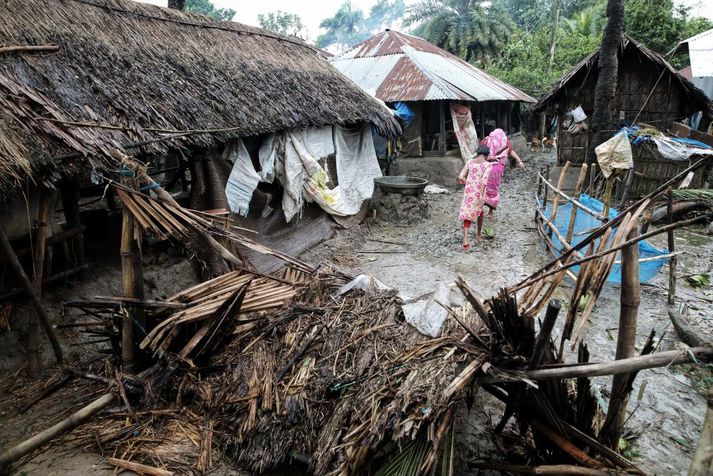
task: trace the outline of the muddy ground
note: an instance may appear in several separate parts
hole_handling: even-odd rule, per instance
[[[539,154],[529,158],[526,171],[508,169],[501,189],[502,199],[494,218],[485,221],[496,232],[493,240],[472,241],[471,250],[464,252],[461,248],[462,232],[458,220],[461,192],[451,188],[447,194],[428,195],[431,219],[413,225],[399,226],[371,221],[355,229],[340,231],[336,237],[307,252],[304,257],[314,262],[329,261],[339,263],[352,272],[364,272],[399,290],[408,297],[419,298],[432,293],[440,282],[451,283],[459,273],[483,296],[490,297],[501,287],[512,284],[535,271],[551,257],[534,228],[534,194],[537,170],[554,161],[553,157]],[[686,474],[701,430],[706,406],[702,392],[711,384],[710,367],[691,373],[691,367],[642,371],[636,380],[630,406],[633,411],[627,426],[632,445],[625,452],[639,464],[657,474]],[[481,391],[476,406],[469,415],[465,408],[460,411],[459,445],[463,474],[468,474],[467,461],[479,457],[497,458],[500,442],[490,439],[489,432],[498,422],[502,412],[501,404]],[[642,287],[637,338],[641,345],[653,328],[662,337],[660,351],[679,349],[679,343],[666,312],[666,290],[668,283],[668,269],[666,265],[655,279]],[[592,361],[613,360],[619,311],[619,286],[606,284],[583,340],[588,343]],[[683,253],[679,258],[679,276],[713,271],[713,241],[701,228],[676,233],[676,246]],[[708,335],[713,334],[713,290],[694,290],[679,281],[677,301],[689,303],[691,322]],[[606,400],[612,377],[594,378],[594,386]],[[566,305],[570,290],[566,283],[556,295]],[[653,242],[665,247],[665,236]]]
[[[396,226],[371,219],[359,226],[337,232],[336,236],[305,253],[302,258],[312,263],[329,262],[355,273],[368,273],[413,299],[430,295],[440,282],[452,283],[457,274],[463,275],[482,296],[490,296],[500,288],[527,276],[550,258],[533,226],[536,170],[553,161],[552,156],[538,155],[529,158],[526,171],[508,170],[502,189],[502,203],[494,219],[487,222],[495,231],[495,239],[476,241],[468,253],[461,249],[461,231],[457,216],[461,195],[455,188],[445,194],[429,196],[430,219],[412,225]],[[629,434],[634,436],[626,454],[655,474],[686,474],[702,425],[705,407],[702,391],[711,384],[710,369],[692,371],[692,366],[640,372],[629,409],[634,411],[628,423]],[[0,381],[0,448],[19,441],[46,427],[77,408],[87,397],[80,395],[67,401],[45,400],[24,414],[17,414],[23,402],[17,395],[30,395],[24,381],[8,371]],[[509,448],[508,440],[491,438],[491,431],[497,424],[503,410],[502,404],[480,391],[473,409],[459,408],[457,423],[459,474],[478,474],[467,463],[480,458],[497,461]],[[16,474],[114,474],[96,453],[69,450],[70,444],[54,447],[15,467]],[[667,267],[657,278],[642,288],[638,338],[641,343],[652,329],[663,336],[660,350],[671,350],[680,346],[666,314]],[[586,335],[592,361],[613,359],[619,303],[617,286],[606,286]],[[120,278],[115,257],[95,264],[91,279],[70,287],[60,287],[45,294],[51,311],[60,320],[61,303],[65,298],[120,294]],[[196,280],[191,266],[181,258],[159,253],[147,262],[148,297],[158,299],[190,285]],[[681,275],[713,271],[713,242],[701,228],[677,234],[677,246],[683,253],[679,259]],[[712,289],[696,290],[679,283],[679,300],[689,303],[692,322],[709,335],[713,332]],[[594,385],[606,400],[611,378],[597,378]],[[564,285],[558,297],[566,303],[568,288]],[[13,342],[5,341],[3,347],[12,346]],[[220,474],[237,474],[222,469]],[[71,341],[73,336],[62,335]]]

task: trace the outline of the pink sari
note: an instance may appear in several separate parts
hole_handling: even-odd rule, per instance
[[[493,165],[488,179],[485,204],[491,208],[496,209],[500,200],[499,190],[507,163],[507,159],[509,151],[507,137],[505,133],[502,129],[498,128],[491,132],[488,137],[483,140],[482,144],[487,145],[490,149],[490,154],[488,159]]]

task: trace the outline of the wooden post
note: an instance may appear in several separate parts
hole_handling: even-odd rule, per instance
[[[79,208],[79,199],[78,182],[74,179],[63,179],[60,185],[62,204],[65,217],[67,229],[73,229],[81,227]],[[74,237],[73,241],[76,263],[66,263],[67,268],[81,267],[85,262],[84,239],[81,233]]]
[[[689,470],[689,476],[701,476],[713,474],[713,385],[708,389],[707,402],[707,411],[703,427],[700,436],[698,447],[691,463]]]
[[[63,355],[61,347],[55,335],[47,313],[43,308],[35,288],[22,267],[16,254],[13,249],[7,236],[0,225],[0,243],[7,258],[30,297],[31,302],[49,339],[56,357],[57,361],[60,365],[64,363]]]
[[[135,226],[135,221],[133,216],[124,204],[122,215],[121,255],[122,273],[122,285],[124,298],[144,299],[141,251],[141,232],[139,227]],[[132,373],[135,369],[135,354],[134,319],[140,324],[144,324],[144,318],[143,307],[138,304],[127,305],[122,325],[122,362],[125,370]],[[138,180],[133,178],[122,178],[124,184],[134,189],[138,188]]]
[[[675,254],[670,258],[669,265],[669,275],[668,298],[668,304],[671,305],[675,303],[676,287],[677,256]],[[673,197],[672,190],[669,188],[667,210],[669,224],[673,224]],[[668,244],[669,253],[675,253],[675,248],[674,229],[672,228],[667,232]]]
[[[557,189],[561,191],[563,188],[564,182],[569,168],[571,164],[568,160],[561,169],[557,184]],[[550,220],[554,225],[556,219],[560,198],[559,194],[555,194],[553,198],[553,203],[550,215]],[[552,237],[552,231],[550,228],[547,233],[549,237]]]
[[[639,277],[638,244],[634,244],[621,250],[622,265],[621,270],[620,313],[616,354],[616,360],[625,359],[632,357],[635,349],[638,308],[640,300]],[[601,442],[613,449],[617,449],[624,425],[626,414],[626,409],[631,389],[628,385],[629,374],[620,374],[613,377],[611,396],[609,403],[606,419],[599,438]],[[628,236],[629,240],[635,238],[638,232],[634,225]]]
[[[485,103],[481,102],[479,104],[480,108],[480,112],[481,132],[481,138],[482,140],[485,136]]]
[[[580,173],[575,189],[574,196],[575,200],[579,200],[584,183],[587,173],[588,166],[586,163],[581,165]],[[572,209],[570,214],[570,218],[565,238],[568,244],[570,242],[573,235],[577,212],[577,207],[572,204]]]
[[[48,232],[48,224],[51,218],[51,214],[53,210],[50,210],[52,199],[52,192],[44,187],[40,187],[38,222],[35,240],[35,246],[33,260],[33,267],[34,271],[32,284],[39,299],[41,296],[43,279],[46,243]],[[27,346],[28,356],[27,354],[28,372],[33,377],[37,377],[40,370],[41,362],[39,349],[40,345],[39,326],[39,317],[37,313],[29,313]]]
[[[440,155],[445,155],[446,151],[446,128],[445,123],[446,119],[445,116],[446,112],[445,110],[448,105],[446,101],[439,101],[439,134],[438,147]]]

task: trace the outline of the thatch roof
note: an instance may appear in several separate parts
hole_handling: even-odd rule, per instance
[[[637,54],[640,62],[654,64],[657,70],[662,71],[666,77],[662,78],[663,84],[667,83],[681,88],[689,98],[691,103],[696,105],[698,109],[711,114],[711,104],[704,92],[680,74],[667,62],[663,56],[649,49],[629,36],[624,34],[621,41],[620,57],[628,50]],[[561,95],[565,94],[567,89],[581,87],[583,77],[589,74],[593,68],[596,75],[599,56],[599,47],[575,66],[559,80],[555,83],[553,87],[539,99],[534,109],[537,113],[550,107],[560,99]]]
[[[255,135],[291,128],[371,121],[382,133],[395,134],[399,128],[385,109],[338,72],[311,47],[294,38],[288,38],[260,29],[126,0],[2,0],[0,8],[0,192],[43,164],[54,170],[67,166],[67,160],[57,160],[56,156],[79,153],[89,158],[94,166],[113,162],[107,157],[113,148],[166,136],[171,131],[208,130],[212,132],[186,135],[179,140],[153,142],[131,153],[161,154],[180,147],[212,147],[232,137]],[[59,52],[2,52],[2,46],[58,45]],[[127,129],[118,129],[71,126],[57,121],[93,122]]]

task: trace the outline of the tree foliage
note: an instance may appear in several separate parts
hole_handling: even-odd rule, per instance
[[[323,48],[332,45],[339,45],[345,48],[351,47],[368,38],[373,34],[394,23],[403,16],[406,8],[403,0],[379,0],[370,10],[368,16],[352,5],[351,0],[346,0],[340,6],[334,16],[324,19],[319,26],[327,31],[316,39],[316,47]]]
[[[185,5],[184,10],[212,17],[218,20],[227,21],[231,21],[234,17],[237,11],[227,8],[216,8],[210,0],[185,0]]]
[[[260,27],[283,35],[300,37],[304,39],[306,36],[306,30],[299,15],[278,10],[278,11],[265,14],[258,14],[258,20]]]
[[[425,39],[469,61],[486,65],[493,59],[498,57],[517,27],[509,14],[502,9],[488,2],[469,0],[423,0],[408,10],[409,14],[405,21],[406,24],[419,24],[419,31]]]

